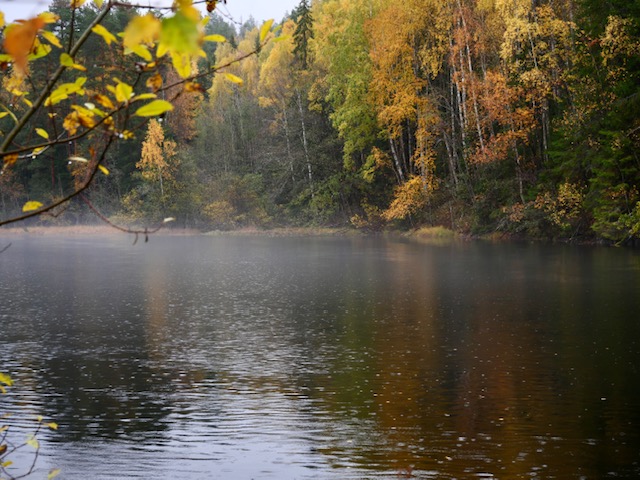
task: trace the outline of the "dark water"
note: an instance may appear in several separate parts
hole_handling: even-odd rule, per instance
[[[36,414],[58,422],[59,432],[41,432],[40,478],[52,467],[61,467],[63,479],[175,478],[180,479],[314,479],[418,478],[427,479],[585,479],[640,478],[640,253],[626,250],[514,245],[466,244],[442,247],[382,239],[334,239],[186,237],[152,237],[149,244],[132,245],[130,237],[14,237],[12,247],[0,256],[0,371],[10,371],[17,384],[0,399],[0,413],[10,411],[14,442],[24,436]],[[31,460],[28,448],[15,457],[15,474]]]

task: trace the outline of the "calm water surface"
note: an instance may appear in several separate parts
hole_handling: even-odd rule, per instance
[[[624,250],[468,243],[441,247],[376,238],[152,237],[149,243],[132,246],[130,237],[2,237],[0,248],[10,241],[14,244],[0,256],[0,370],[11,372],[17,384],[0,399],[0,413],[9,411],[13,441],[22,440],[37,414],[58,422],[59,431],[41,433],[40,479],[53,467],[62,468],[62,479],[176,478],[183,479],[358,479],[399,478],[444,479],[585,479],[640,478],[640,252]],[[14,458],[17,474],[30,460],[27,450]]]

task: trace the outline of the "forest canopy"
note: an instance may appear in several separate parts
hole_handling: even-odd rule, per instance
[[[216,11],[216,2],[205,2],[209,14],[194,7],[200,2],[176,1],[171,9],[144,8],[118,1],[57,0],[42,15],[7,26],[0,15],[2,34],[0,105],[2,172],[0,179],[0,224],[35,212],[39,222],[70,224],[89,221],[95,214],[117,225],[152,224],[174,216],[178,225],[206,229],[292,225],[348,225],[369,230],[437,225],[468,233],[499,233],[549,238],[601,238],[620,243],[640,238],[640,0],[601,2],[590,0],[533,1],[527,0],[408,0],[400,3],[377,0],[304,0],[279,24],[238,23]]]

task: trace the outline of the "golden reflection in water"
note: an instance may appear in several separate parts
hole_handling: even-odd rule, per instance
[[[399,472],[410,473],[415,467],[418,460],[422,463],[431,463],[444,457],[442,452],[433,453],[420,449],[420,432],[437,429],[438,418],[425,412],[425,408],[443,404],[443,399],[437,398],[442,390],[429,388],[438,381],[436,371],[432,368],[438,361],[435,345],[439,340],[436,326],[434,322],[438,305],[437,291],[433,282],[438,280],[428,273],[434,271],[430,263],[417,263],[413,245],[395,245],[385,253],[392,259],[388,264],[384,282],[377,283],[379,289],[371,294],[380,300],[374,313],[375,318],[382,320],[375,332],[374,342],[376,351],[375,366],[377,373],[373,390],[376,394],[377,416],[380,426],[389,436],[391,445],[388,454]],[[424,257],[427,262],[433,259]]]

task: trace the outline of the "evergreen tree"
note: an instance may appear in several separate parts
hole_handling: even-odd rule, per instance
[[[310,7],[309,0],[302,0],[292,14],[292,18],[296,23],[296,27],[293,36],[295,45],[294,54],[300,65],[303,70],[307,69],[309,65],[309,41],[314,38],[313,23],[313,19]]]

